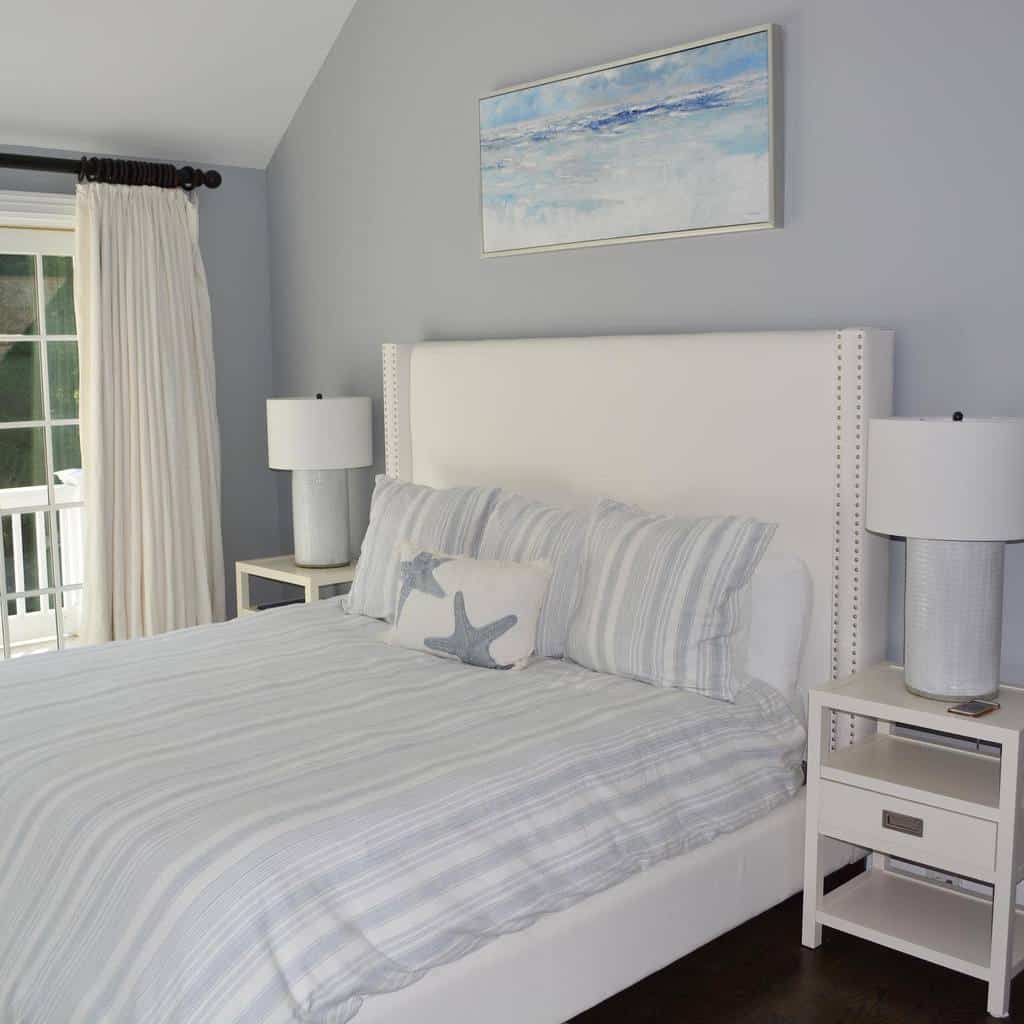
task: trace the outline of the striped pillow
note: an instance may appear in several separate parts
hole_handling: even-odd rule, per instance
[[[567,657],[595,671],[623,675],[666,687],[687,689],[709,697],[731,701],[748,680],[741,653],[738,658],[734,641],[743,621],[742,589],[750,580],[775,531],[775,525],[738,517],[676,518],[650,514],[611,500],[602,500],[594,510],[587,530],[580,598],[570,626],[566,649]]]
[[[343,605],[347,612],[390,620],[393,616],[398,576],[397,546],[405,540],[422,548],[475,557],[487,518],[499,493],[497,488],[461,487],[439,490],[378,475],[371,503],[369,525],[365,535],[354,581]]]
[[[577,596],[583,543],[586,534],[587,514],[576,510],[549,506],[515,494],[502,492],[485,527],[478,557],[484,559],[519,562],[547,561],[553,566],[553,574],[537,627],[536,653],[544,657],[563,658],[565,651],[566,636]]]

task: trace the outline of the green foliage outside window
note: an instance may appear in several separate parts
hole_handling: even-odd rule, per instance
[[[43,417],[41,340],[12,340],[0,341],[0,423],[41,421]],[[39,336],[37,262],[32,255],[0,254],[0,335]],[[0,488],[45,485],[45,439],[42,427],[0,429]],[[46,341],[51,413],[53,419],[77,419],[79,412],[79,371],[77,342],[70,340]],[[76,328],[74,313],[72,259],[63,255],[42,257],[46,328],[49,335],[74,335]],[[55,427],[52,432],[54,471],[81,466],[78,427]]]

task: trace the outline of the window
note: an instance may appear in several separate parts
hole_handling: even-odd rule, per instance
[[[56,649],[73,644],[77,639],[83,578],[84,500],[79,435],[79,366],[73,293],[72,232],[66,229],[5,226],[4,206],[0,200],[0,528],[0,621],[4,659]]]

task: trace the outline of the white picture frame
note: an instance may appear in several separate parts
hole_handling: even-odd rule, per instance
[[[478,103],[480,154],[479,162],[481,254],[484,258],[674,238],[776,228],[783,225],[782,119],[781,110],[781,35],[778,26],[765,24],[505,88],[481,97]],[[500,164],[487,162],[503,146],[529,155],[533,137],[546,142],[575,118],[586,118],[595,108],[560,111],[523,124],[531,138],[523,139],[522,133],[510,143],[500,136],[501,127],[494,129],[496,105],[522,102],[528,93],[531,105],[546,106],[541,98],[547,89],[596,75],[613,82],[625,72],[632,74],[643,67],[666,66],[666,59],[676,61],[677,67],[721,44],[756,41],[751,37],[763,37],[764,61],[763,87],[767,95],[763,117],[761,150],[756,155],[763,168],[763,209],[755,216],[725,223],[667,224],[664,229],[609,233],[591,237],[565,238],[550,237],[553,231],[537,230],[535,243],[530,240],[531,231],[521,223],[503,232],[494,228],[495,196],[503,183],[490,179],[491,171]],[[660,116],[674,117],[705,113],[704,109],[677,109],[687,102],[687,97],[655,100]],[[606,203],[603,198],[585,195],[582,185],[578,196],[567,201],[585,209],[588,203]],[[576,121],[571,124],[571,132],[586,145],[588,127]],[[612,104],[602,112],[609,121],[624,114],[611,112]],[[657,204],[658,196],[644,196],[641,190],[635,198]],[[514,194],[506,201],[513,206],[520,201]],[[728,195],[729,182],[723,182],[722,195]],[[633,105],[627,113],[631,118],[638,108]],[[642,171],[643,161],[638,159],[634,166]],[[518,237],[517,244],[507,244],[512,236]],[[623,167],[621,158],[617,168],[620,178]],[[615,200],[625,208],[629,201]],[[557,108],[557,99],[547,105]]]

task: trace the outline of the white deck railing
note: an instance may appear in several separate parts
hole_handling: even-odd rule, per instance
[[[23,511],[47,503],[47,488],[43,486],[30,487],[0,489],[0,515],[5,519],[10,515],[12,547],[8,552],[7,576],[9,584],[13,575],[14,592],[41,590],[55,586],[58,582],[50,577],[50,561],[47,556],[47,511]],[[56,641],[56,618],[54,613],[57,596],[43,594],[37,598],[39,611],[30,611],[27,606],[37,602],[25,596],[11,599],[15,609],[8,617],[12,649]],[[58,508],[61,582],[66,586],[82,583],[84,563],[84,507]],[[63,628],[66,636],[73,636],[78,630],[81,595],[78,590],[64,594],[63,613]],[[81,502],[81,489],[76,485],[60,483],[54,487],[57,504]],[[36,579],[28,580],[26,576],[27,562],[36,564]],[[34,519],[34,530],[28,523]]]

